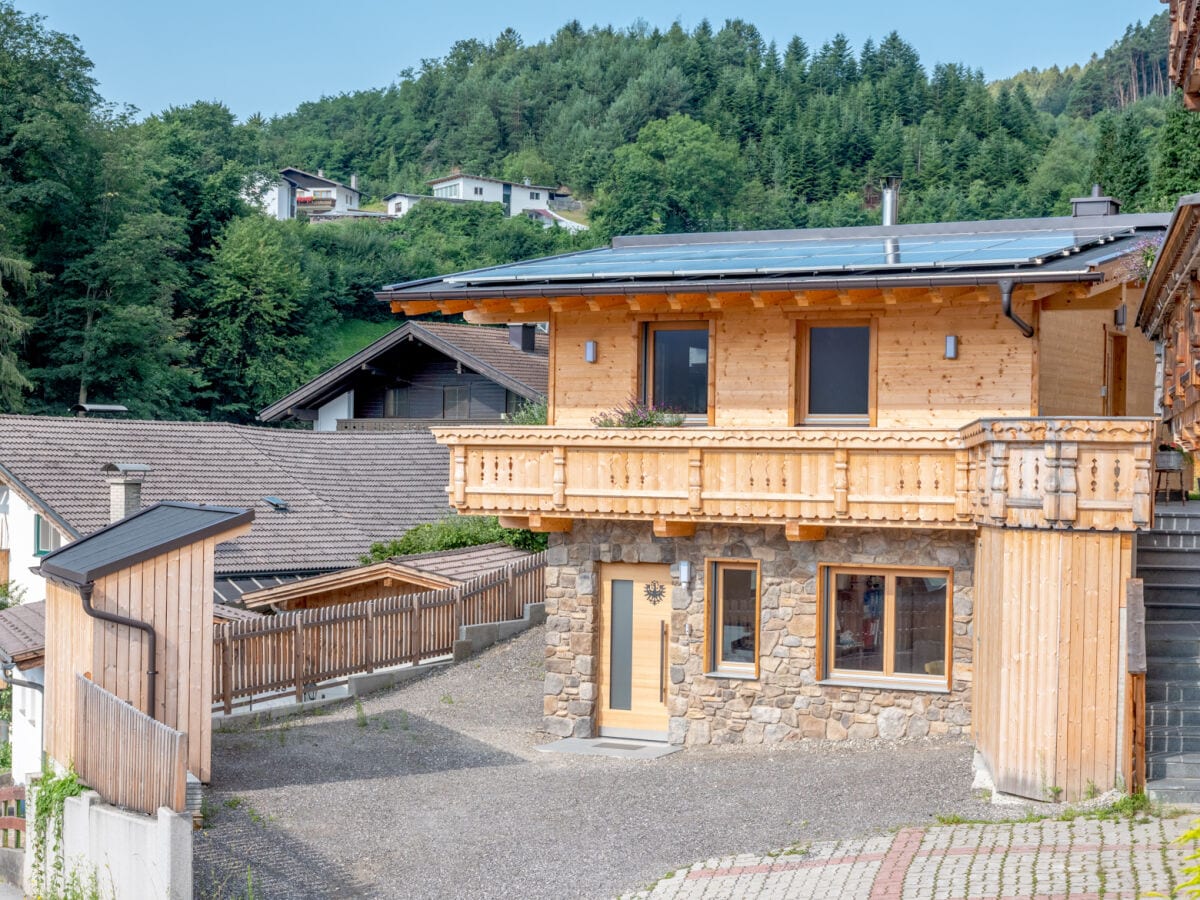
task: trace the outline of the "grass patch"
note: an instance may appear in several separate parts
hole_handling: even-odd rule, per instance
[[[360,728],[365,728],[369,725],[369,720],[364,710],[361,700],[355,699],[355,711],[356,725]]]
[[[322,335],[322,340],[326,342],[326,352],[313,363],[317,371],[322,372],[350,357],[403,323],[395,321],[374,322],[361,320],[346,320]]]

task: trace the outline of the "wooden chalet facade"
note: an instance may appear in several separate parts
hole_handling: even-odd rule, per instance
[[[1170,79],[1183,90],[1184,101],[1188,109],[1200,110],[1200,6],[1193,0],[1163,0],[1170,5],[1170,27],[1168,61]]]
[[[1052,785],[1071,799],[1130,778],[1130,743],[1125,712],[1124,609],[1135,532],[1151,524],[1154,347],[1124,321],[1141,297],[1121,271],[1137,240],[1161,233],[1166,217],[1118,215],[1106,198],[1087,198],[1075,218],[617,239],[611,248],[386,288],[379,293],[397,313],[459,313],[475,323],[550,321],[549,425],[541,428],[465,427],[434,430],[451,451],[449,498],[462,514],[498,514],[504,523],[549,532],[546,728],[558,735],[651,737],[688,744],[972,734],[1000,790],[1043,799]],[[592,418],[631,399],[675,407],[687,416],[681,428],[596,428]]]

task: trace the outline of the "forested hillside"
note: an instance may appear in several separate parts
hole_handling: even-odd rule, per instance
[[[99,96],[84,47],[0,0],[0,407],[61,413],[78,400],[125,403],[139,416],[244,419],[326,365],[341,322],[389,317],[370,292],[384,283],[589,246],[617,233],[862,223],[877,220],[866,199],[882,175],[903,175],[903,221],[1052,214],[1067,211],[1067,199],[1099,180],[1132,210],[1168,208],[1179,193],[1200,188],[1200,124],[1165,92],[1166,14],[1130,28],[1113,46],[1084,66],[1028,72],[991,86],[965,62],[930,65],[895,33],[856,49],[840,37],[811,48],[798,36],[778,50],[745,21],[668,30],[562,27],[551,40],[528,47],[510,30],[489,43],[469,39],[389,86],[304,104],[289,116],[238,122],[222,104],[198,103],[149,116],[114,109]],[[421,206],[400,222],[278,223],[257,213],[243,201],[244,186],[284,165],[361,178],[369,198],[396,190],[425,192],[425,180],[458,165],[467,171],[567,185],[591,203],[592,232],[577,236],[502,215],[493,205]]]

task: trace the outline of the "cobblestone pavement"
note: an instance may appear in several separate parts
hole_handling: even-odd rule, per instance
[[[820,842],[765,856],[747,854],[703,861],[660,880],[649,889],[625,897],[685,900],[750,897],[798,900],[988,900],[1087,898],[1140,898],[1154,891],[1168,898],[1182,879],[1183,860],[1196,848],[1172,843],[1189,825],[1188,817],[1105,820],[1077,818],[1070,821],[1046,820],[1040,822],[903,828],[892,834],[862,839]]]

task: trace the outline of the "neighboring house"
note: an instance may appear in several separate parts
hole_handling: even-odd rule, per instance
[[[548,532],[546,729],[555,735],[635,737],[688,745],[971,734],[999,790],[1039,799],[1132,783],[1134,739],[1128,731],[1125,606],[1135,532],[1151,526],[1154,348],[1140,333],[1126,329],[1125,307],[1140,297],[1122,271],[1140,239],[1162,234],[1167,216],[1118,214],[1113,200],[1081,197],[1073,217],[766,232],[625,237],[605,249],[391,286],[377,294],[407,315],[436,306],[479,323],[550,321],[549,427],[443,427],[433,432],[451,451],[450,496],[457,511],[500,515],[503,524]],[[684,413],[683,428],[595,428],[591,419],[631,396]]]
[[[393,427],[422,427],[448,420],[482,422],[499,421],[527,401],[547,395],[548,337],[529,324],[506,329],[411,320],[260,412],[259,419],[266,422],[311,421],[315,431],[387,429]]]
[[[10,739],[12,752],[11,771],[15,782],[23,785],[31,774],[40,773],[42,766],[43,696],[45,680],[45,602],[29,602],[0,611],[0,667],[4,673],[4,680],[12,685]]]
[[[272,609],[278,611],[312,608],[461,586],[472,579],[528,558],[534,555],[501,542],[470,547],[393,557],[385,561],[326,575],[317,576],[243,595],[243,602],[248,610]]]
[[[427,181],[435,198],[501,203],[506,216],[513,217],[531,210],[549,210],[551,201],[566,199],[569,194],[556,188],[542,185],[533,185],[528,181],[517,183],[488,177],[458,173]]]
[[[407,214],[420,202],[435,202],[457,204],[472,202],[467,198],[459,198],[403,193],[388,194],[384,199],[385,206],[388,214],[395,217],[401,217]]]
[[[29,572],[47,552],[94,531],[144,505],[164,500],[207,502],[254,509],[258,518],[252,533],[217,548],[215,593],[220,601],[236,602],[243,590],[255,590],[299,577],[356,566],[372,542],[393,540],[417,524],[436,521],[449,513],[444,491],[447,454],[426,431],[414,430],[396,434],[340,434],[195,422],[164,422],[0,415],[0,537],[6,539],[11,561],[9,576],[25,593],[26,602],[45,599],[43,579]]]
[[[299,217],[331,212],[342,213],[358,210],[361,198],[357,175],[352,175],[349,186],[325,177],[322,169],[315,175],[291,167],[280,170],[278,180],[266,186],[258,204],[269,215],[282,221]]]
[[[1172,81],[1183,90],[1184,101],[1188,109],[1200,110],[1200,7],[1185,0],[1163,0],[1170,5],[1169,54],[1169,73]]]

